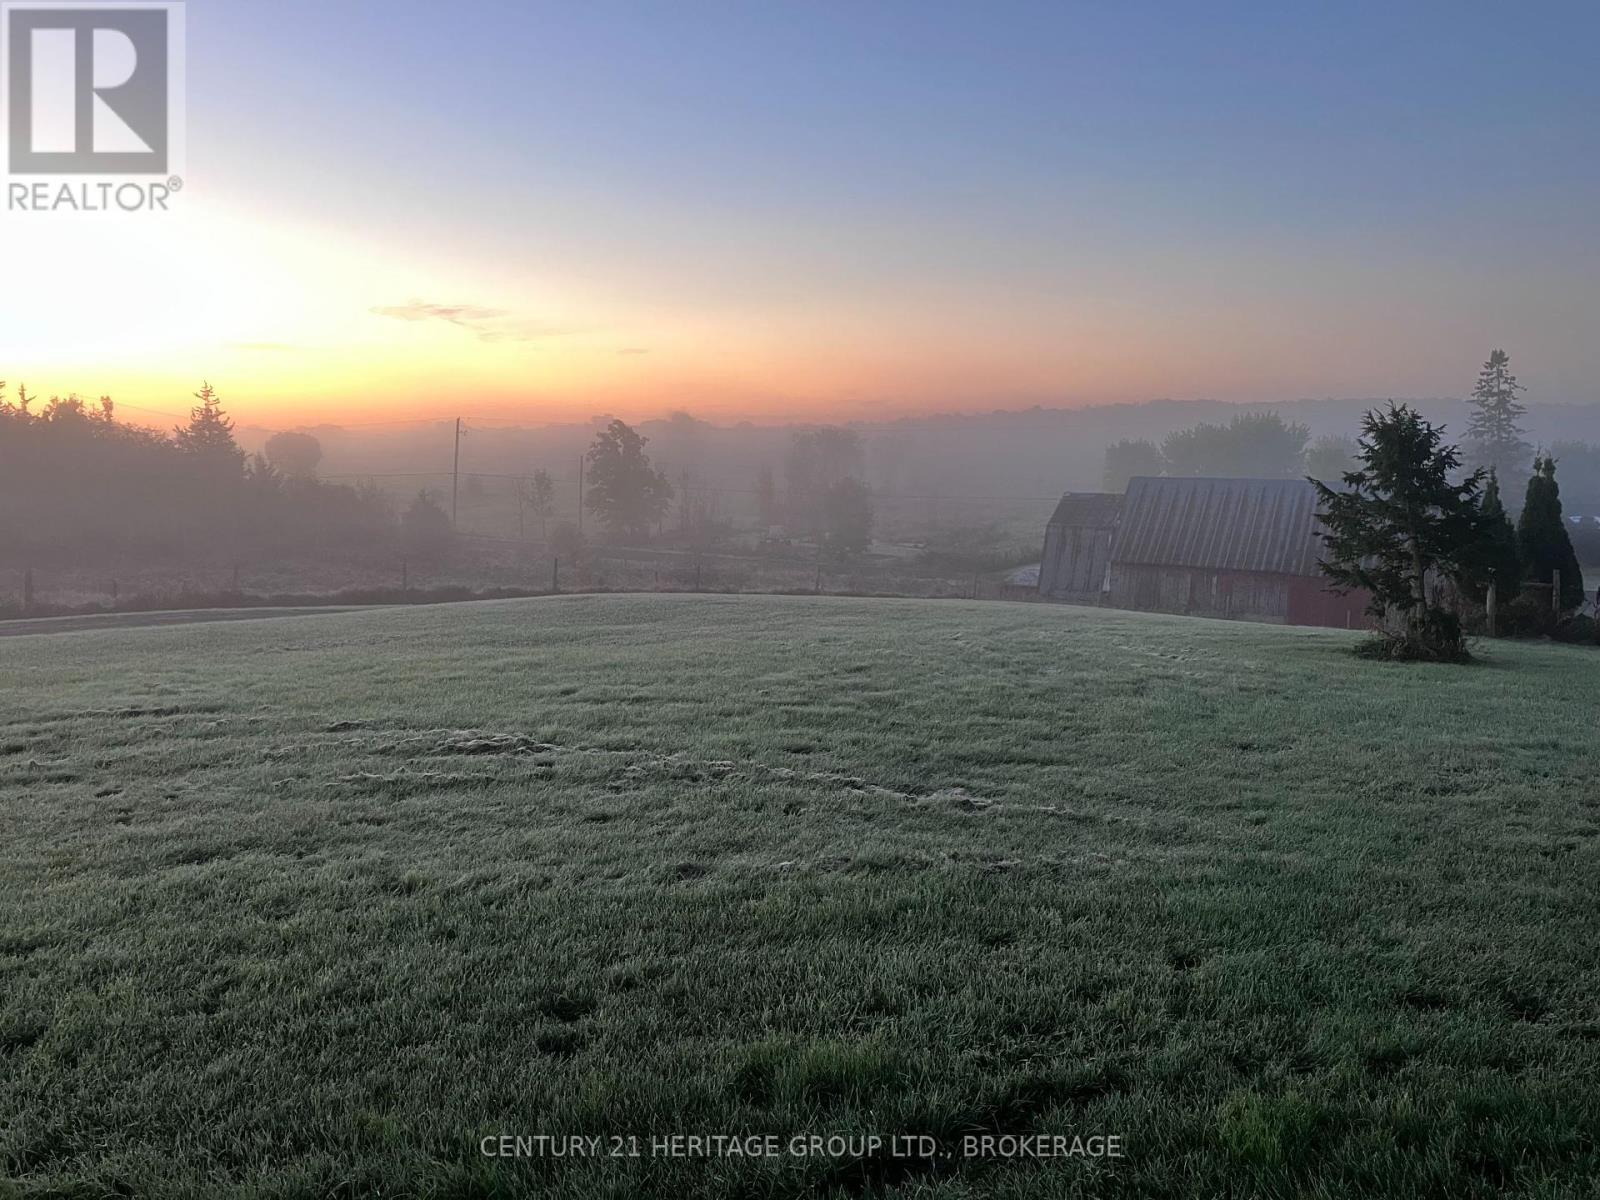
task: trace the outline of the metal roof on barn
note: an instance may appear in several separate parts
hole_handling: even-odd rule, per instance
[[[1313,486],[1304,480],[1137,477],[1130,482],[1112,558],[1119,563],[1311,576],[1318,576],[1317,497]]]
[[[1055,526],[1106,529],[1115,527],[1124,499],[1122,495],[1111,493],[1069,493],[1063,495],[1048,524]]]

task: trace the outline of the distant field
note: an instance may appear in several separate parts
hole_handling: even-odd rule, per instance
[[[0,1195],[559,1196],[1590,1196],[1600,1193],[1600,651],[1495,643],[1472,668],[1399,667],[1348,656],[1349,635],[1034,605],[662,596],[586,597],[10,638],[0,645],[0,1171]],[[1112,1161],[891,1157],[649,1158],[651,1134],[932,1134],[953,1151],[973,1131],[1120,1135],[1127,1157]],[[642,1158],[487,1160],[479,1141],[494,1134],[637,1135]]]
[[[562,592],[682,592],[772,594],[828,594],[881,597],[1019,599],[1003,589],[1009,570],[940,569],[920,564],[916,552],[880,553],[844,564],[815,561],[814,549],[786,546],[771,555],[598,547],[581,564],[554,563],[545,547],[539,546],[461,554],[448,563],[401,562],[399,557],[376,554],[246,564],[235,577],[228,564],[144,564],[138,567],[40,567],[33,569],[32,608],[24,609],[26,568],[0,568],[0,621],[31,617],[84,615],[104,611],[138,612],[264,605],[287,607],[340,603],[350,606],[464,600],[487,594],[538,596],[555,589]]]
[[[267,619],[295,616],[324,615],[353,611],[351,607],[247,608],[111,613],[55,617],[0,620],[0,637],[26,637],[41,634],[78,633],[90,631]]]

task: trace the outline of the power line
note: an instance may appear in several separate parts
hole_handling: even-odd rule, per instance
[[[191,419],[192,413],[185,413],[181,414],[158,410],[118,401],[113,398],[113,411],[128,409],[138,412],[162,416],[181,421],[187,421]]]
[[[958,504],[984,503],[991,504],[1054,504],[1060,501],[1060,494],[1046,496],[975,496],[951,494],[904,494],[871,490],[873,500],[931,502]],[[389,478],[446,478],[456,474],[449,469],[434,471],[394,472],[351,472],[318,475],[325,481]],[[701,494],[753,496],[761,494],[759,489],[739,488],[708,484],[693,483],[688,490]],[[461,471],[460,478],[467,479],[519,481],[528,479],[532,473],[506,473]],[[581,482],[581,478],[552,476],[551,484],[568,485]]]
[[[929,501],[957,503],[987,503],[1010,504],[1058,503],[1060,494],[1045,496],[978,496],[954,494],[912,494],[885,492],[873,489],[870,494],[878,500]],[[318,475],[324,480],[383,478],[451,477],[451,470],[406,472],[351,472]],[[687,489],[697,494],[736,495],[761,495],[761,490],[692,482]],[[532,473],[506,473],[461,471],[460,478],[471,479],[520,481],[529,478]],[[551,483],[564,485],[575,483],[575,477],[551,476]]]

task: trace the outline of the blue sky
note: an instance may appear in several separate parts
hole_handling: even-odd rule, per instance
[[[759,414],[782,406],[840,413],[1204,395],[1244,401],[1328,394],[1460,393],[1489,349],[1504,343],[1543,400],[1600,400],[1600,348],[1592,334],[1600,264],[1600,73],[1593,68],[1600,8],[1565,4],[543,4],[334,0],[212,4],[190,3],[190,204],[227,214],[228,239],[281,236],[315,260],[302,272],[320,300],[338,295],[348,328],[308,301],[331,332],[322,360],[274,360],[266,394],[279,395],[301,369],[330,397],[361,385],[360,355],[402,334],[419,340],[415,369],[462,372],[511,404],[665,407],[702,396],[708,410]],[[413,301],[490,306],[540,336],[506,346],[417,322],[391,331],[369,310]],[[308,331],[286,328],[230,337],[299,345]]]

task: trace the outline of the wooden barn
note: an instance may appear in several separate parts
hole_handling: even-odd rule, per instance
[[[1104,493],[1068,493],[1063,496],[1047,526],[1038,584],[1040,594],[1050,599],[1073,603],[1101,603],[1109,578],[1112,544],[1123,499],[1120,495]]]
[[[1366,626],[1365,594],[1338,595],[1330,591],[1316,564],[1322,547],[1317,537],[1317,496],[1311,484],[1303,480],[1191,478],[1136,478],[1129,483],[1112,546],[1107,603],[1116,607],[1278,623],[1358,628]]]

